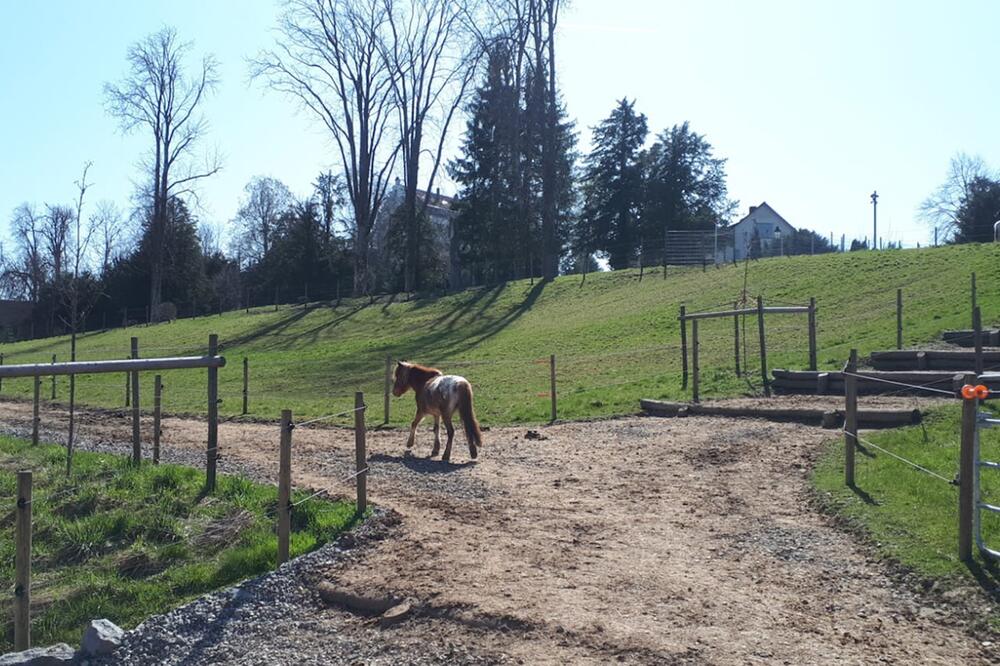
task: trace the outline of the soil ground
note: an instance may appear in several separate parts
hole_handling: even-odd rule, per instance
[[[458,434],[450,465],[429,458],[433,435],[422,429],[412,456],[404,452],[405,431],[369,431],[370,499],[397,512],[400,519],[385,538],[367,541],[315,577],[361,593],[389,593],[416,600],[416,615],[393,627],[379,630],[371,620],[316,603],[314,625],[297,640],[330,642],[330,663],[336,663],[337,632],[363,634],[367,640],[388,642],[413,652],[455,650],[489,661],[532,664],[595,663],[984,663],[997,663],[996,639],[970,633],[968,618],[931,595],[912,591],[864,544],[817,510],[808,484],[812,462],[835,431],[748,419],[634,417],[605,421],[489,430],[479,460],[472,463]],[[348,429],[299,427],[293,433],[294,484],[351,495],[354,451],[353,432]],[[277,466],[278,427],[274,425],[228,422],[219,426],[223,469],[272,480]],[[163,459],[199,464],[204,460],[205,422],[193,419],[165,418]],[[123,413],[83,411],[80,425],[85,448],[129,450],[130,423]],[[4,401],[0,406],[2,427],[24,434],[30,419],[30,405]],[[54,439],[65,432],[64,411],[47,408],[42,419]],[[276,642],[295,643],[296,635],[275,635]]]

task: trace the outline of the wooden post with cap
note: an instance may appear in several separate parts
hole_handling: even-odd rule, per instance
[[[277,562],[279,566],[288,560],[289,556],[290,531],[291,465],[292,419],[292,411],[286,409],[281,412],[278,485],[277,526],[278,545]]]
[[[845,367],[844,377],[845,393],[845,482],[848,487],[855,487],[855,453],[858,433],[857,406],[858,395],[857,390],[857,349],[851,349],[849,359]]]

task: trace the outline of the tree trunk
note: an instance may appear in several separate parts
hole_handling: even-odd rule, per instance
[[[420,234],[417,212],[417,182],[420,141],[414,140],[414,145],[410,148],[408,163],[406,167],[406,179],[403,205],[403,209],[406,231],[405,254],[404,290],[408,293],[416,291],[418,287]]]

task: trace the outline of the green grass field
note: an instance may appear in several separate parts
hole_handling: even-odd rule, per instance
[[[895,346],[895,288],[904,287],[906,344],[933,341],[943,329],[970,326],[969,273],[976,270],[985,324],[1000,318],[1000,245],[974,245],[928,249],[777,258],[717,269],[669,269],[665,280],[659,270],[648,270],[641,282],[636,270],[590,274],[583,285],[579,276],[566,276],[549,283],[520,281],[441,297],[402,302],[345,301],[339,306],[262,308],[151,326],[88,333],[80,341],[79,359],[126,358],[130,336],[138,336],[142,357],[204,353],[209,333],[218,333],[228,364],[220,373],[223,417],[240,414],[243,355],[250,358],[250,415],[275,420],[283,407],[292,409],[300,419],[352,408],[354,390],[363,390],[373,408],[368,420],[380,422],[385,355],[438,365],[446,372],[466,375],[477,390],[477,410],[485,424],[540,422],[548,420],[549,354],[557,354],[559,415],[566,420],[636,412],[639,397],[682,399],[678,309],[683,302],[690,311],[723,307],[740,298],[745,282],[748,296],[764,295],[765,304],[805,304],[811,296],[818,300],[819,360],[821,368],[839,368],[853,345],[863,353]],[[755,392],[760,385],[756,319],[746,318],[749,379],[735,378],[732,319],[701,322],[702,395],[715,398]],[[767,320],[770,367],[804,368],[807,364],[806,317],[776,314]],[[175,413],[205,413],[205,371],[164,372],[164,410]],[[78,379],[78,400],[88,406],[121,407],[124,403],[124,376],[96,375]],[[67,360],[69,346],[66,337],[0,345],[6,363],[49,362],[53,353]],[[31,379],[4,381],[2,394],[30,396]],[[392,421],[401,424],[411,417],[411,397],[394,402]],[[152,375],[142,376],[142,407],[151,405]],[[58,379],[57,398],[67,397],[67,379]],[[44,380],[42,395],[51,394],[48,379]]]
[[[88,621],[105,617],[126,628],[198,596],[275,568],[277,545],[273,518],[277,502],[277,488],[230,476],[220,476],[216,494],[203,497],[204,473],[192,468],[170,465],[133,467],[128,459],[114,455],[80,452],[75,455],[73,476],[65,477],[65,448],[52,445],[32,446],[27,442],[0,436],[0,534],[0,588],[11,590],[14,578],[14,513],[6,511],[16,500],[16,469],[33,470],[32,644],[45,645],[60,641],[76,646]],[[355,523],[355,504],[314,499],[293,508],[290,547],[292,557],[312,551]],[[0,654],[13,649],[12,597],[6,593],[0,600]]]
[[[995,564],[983,560],[974,546],[976,563],[970,567],[958,559],[957,546],[958,488],[869,447],[856,455],[856,491],[844,486],[843,444],[840,440],[831,444],[815,470],[814,483],[827,507],[842,515],[865,532],[885,556],[924,576],[939,578],[953,584],[966,584],[974,580],[988,590],[995,590],[1000,584],[1000,571]],[[919,426],[867,434],[864,438],[881,447],[916,463],[951,480],[958,472],[961,408],[958,404],[935,411]],[[982,499],[989,503],[1000,504],[1000,471],[983,468],[981,476]],[[1000,516],[984,511],[982,515],[982,533],[987,546],[1000,550]],[[984,460],[1000,461],[1000,430],[983,429],[981,436],[981,455]],[[1000,628],[1000,614],[989,619],[996,628]],[[989,409],[998,413],[1000,406],[992,404]]]

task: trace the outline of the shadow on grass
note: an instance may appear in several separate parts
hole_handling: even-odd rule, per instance
[[[878,506],[879,502],[872,497],[869,493],[864,490],[859,488],[855,485],[852,484],[848,486],[856,496],[866,504],[872,506]]]
[[[411,454],[396,455],[384,454],[372,454],[368,461],[400,464],[410,470],[420,474],[450,474],[475,465],[476,461],[470,460],[459,463],[451,463]]]

